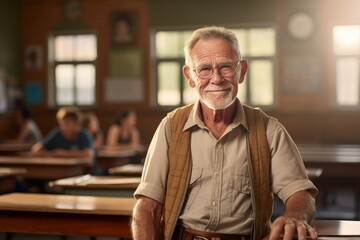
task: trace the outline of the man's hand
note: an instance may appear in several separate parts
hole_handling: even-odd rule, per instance
[[[315,201],[313,196],[307,191],[300,191],[296,192],[288,198],[285,204],[286,209],[284,215],[279,217],[273,222],[271,232],[269,236],[269,240],[276,240],[281,239],[285,240],[298,239],[303,240],[307,239],[307,236],[314,240],[317,239],[317,235],[316,230],[309,225],[314,218],[315,214]]]
[[[294,218],[285,216],[280,216],[274,221],[272,225],[272,229],[270,235],[269,240],[276,240],[281,239],[286,240],[290,240],[294,239],[294,236],[297,236],[297,239],[302,240],[306,240],[308,235],[313,240],[317,239],[317,235],[316,230],[309,225],[306,221],[302,220],[298,220]]]

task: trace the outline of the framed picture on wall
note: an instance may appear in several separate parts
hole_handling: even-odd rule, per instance
[[[25,47],[25,57],[24,55],[25,61],[25,68],[28,70],[39,70],[41,69],[43,65],[42,56],[42,50],[41,46],[37,45],[30,45]]]
[[[112,37],[111,35],[112,42],[114,46],[131,45],[136,45],[137,41],[137,24],[138,26],[137,12],[133,10],[132,11],[128,11],[114,12],[112,15]]]

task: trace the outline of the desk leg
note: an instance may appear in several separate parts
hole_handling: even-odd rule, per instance
[[[356,187],[355,198],[355,209],[356,213],[355,216],[356,220],[360,221],[360,183],[358,182]]]
[[[13,234],[14,233],[6,232],[5,235],[5,239],[8,240],[12,240]]]

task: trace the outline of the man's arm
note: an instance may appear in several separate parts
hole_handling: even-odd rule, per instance
[[[283,235],[283,240],[288,240],[293,239],[293,235],[297,235],[299,239],[306,239],[306,236],[309,235],[311,239],[317,239],[317,234],[314,228],[310,226],[311,221],[314,219],[316,210],[314,197],[307,191],[300,191],[293,194],[286,202],[286,210],[283,216],[278,217],[273,223],[271,232],[269,240],[276,240]]]
[[[37,142],[39,143],[34,144],[31,149],[32,153],[36,156],[48,156],[49,154],[50,153],[46,150],[41,142]]]
[[[141,196],[138,200],[133,210],[133,213],[131,226],[133,238],[135,240],[153,240],[162,239],[160,234],[162,234],[160,223],[161,225],[162,208],[162,204],[152,199],[147,197]]]

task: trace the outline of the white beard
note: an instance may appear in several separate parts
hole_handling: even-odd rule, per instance
[[[236,97],[233,97],[231,93],[230,93],[226,95],[225,98],[222,99],[222,101],[216,101],[216,102],[211,100],[211,99],[204,97],[206,96],[201,96],[201,99],[205,105],[211,109],[216,110],[226,109],[228,107],[235,101]]]

